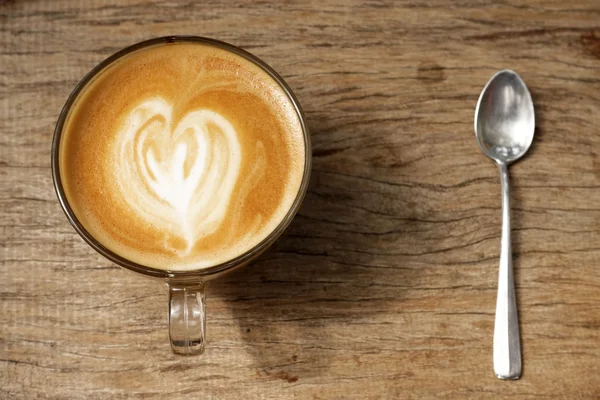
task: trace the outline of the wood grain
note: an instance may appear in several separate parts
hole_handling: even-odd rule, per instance
[[[235,2],[0,0],[0,342],[0,399],[248,398],[259,399],[422,399],[426,398],[597,399],[600,394],[600,4],[597,0],[548,1],[492,0]],[[58,113],[71,90],[89,69],[117,50],[140,40],[172,33],[211,36],[248,49],[272,65],[292,86],[305,110],[314,146],[314,168],[309,193],[296,219],[276,245],[251,266],[210,284],[208,292],[208,348],[203,357],[183,358],[171,354],[167,343],[165,290],[159,283],[125,272],[99,256],[71,229],[54,196],[49,165],[50,143]],[[492,74],[503,67],[518,70],[531,89],[536,107],[537,127],[532,154],[511,168],[515,263],[525,372],[519,382],[501,382],[493,376],[491,360],[500,228],[500,191],[497,168],[479,152],[473,136],[473,112],[480,90]]]

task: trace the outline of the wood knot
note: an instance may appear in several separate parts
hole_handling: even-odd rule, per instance
[[[445,68],[436,63],[428,61],[424,61],[419,64],[417,72],[417,77],[420,82],[428,85],[435,84],[443,82],[446,78],[445,73]]]

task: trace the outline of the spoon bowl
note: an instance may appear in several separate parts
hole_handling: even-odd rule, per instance
[[[475,134],[480,148],[488,157],[501,164],[510,164],[523,156],[529,148],[534,137],[535,119],[533,102],[529,91],[523,80],[514,71],[504,70],[495,74],[483,89],[478,101],[475,113]]]

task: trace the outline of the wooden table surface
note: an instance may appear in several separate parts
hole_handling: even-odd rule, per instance
[[[579,1],[464,0],[416,1],[188,2],[166,1],[54,1],[0,0],[0,399],[202,398],[207,399],[377,399],[424,398],[599,399],[600,390],[600,4],[597,0]],[[51,138],[58,114],[71,90],[87,71],[118,49],[148,38],[171,34],[190,34],[217,38],[243,47],[267,61],[289,82],[305,110],[314,146],[314,168],[309,191],[300,212],[282,238],[254,264],[208,285],[208,349],[202,357],[180,357],[170,353],[167,335],[167,303],[164,285],[121,270],[94,252],[72,229],[56,201],[49,167]],[[500,189],[497,168],[479,152],[473,133],[473,113],[480,90],[496,69],[516,69],[528,84],[535,101],[537,129],[531,154],[511,168],[514,252],[524,368],[520,382],[498,381],[492,371],[492,342],[500,235]]]

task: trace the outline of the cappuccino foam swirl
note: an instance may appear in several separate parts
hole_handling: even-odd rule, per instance
[[[81,225],[102,245],[114,253],[138,264],[159,269],[176,271],[202,269],[232,260],[255,247],[281,224],[296,199],[303,179],[306,151],[302,126],[296,108],[284,89],[268,74],[253,62],[221,48],[199,43],[171,43],[141,48],[115,61],[87,83],[78,95],[65,121],[59,152],[61,178],[69,204]]]
[[[145,101],[131,112],[117,136],[114,145],[115,178],[129,206],[149,223],[185,238],[186,246],[181,255],[186,256],[198,240],[215,232],[220,226],[229,208],[232,192],[240,173],[241,149],[235,129],[224,117],[210,110],[196,110],[187,114],[172,130],[172,106],[159,96]]]

